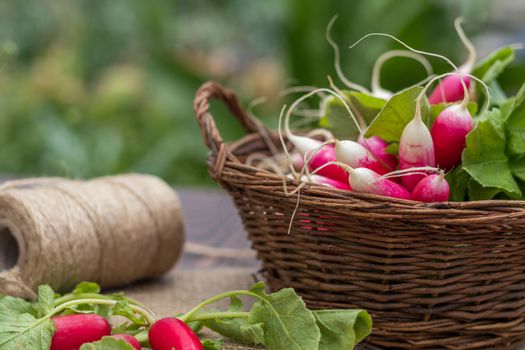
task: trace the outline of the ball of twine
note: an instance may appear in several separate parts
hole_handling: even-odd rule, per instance
[[[0,294],[7,294],[32,299],[39,284],[47,283],[57,291],[69,290],[79,281],[95,281],[106,287],[116,287],[138,280],[159,276],[171,268],[180,255],[184,240],[184,227],[180,204],[176,193],[164,181],[152,176],[132,174],[104,177],[88,181],[79,181],[54,178],[29,179],[9,182],[0,187]]]

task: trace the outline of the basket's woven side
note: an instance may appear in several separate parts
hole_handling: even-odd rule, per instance
[[[287,234],[288,226],[297,198],[284,196],[278,181],[264,178],[262,173],[248,174],[231,169],[227,163],[223,175],[223,182],[234,199],[258,256],[263,262],[269,284],[274,289],[293,287],[313,308],[366,308],[374,316],[374,334],[367,342],[380,348],[432,349],[439,348],[462,349],[485,349],[495,347],[507,347],[523,338],[525,331],[525,266],[523,262],[525,254],[525,214],[516,215],[514,220],[477,224],[472,218],[462,225],[460,215],[448,224],[418,223],[418,215],[397,215],[394,207],[369,203],[378,209],[361,210],[345,209],[336,198],[327,198],[314,187],[305,190],[300,198],[301,204],[291,231]]]
[[[374,320],[373,335],[367,339],[366,349],[510,349],[525,338],[525,201],[489,201],[425,204],[307,185],[301,192],[299,208],[289,234],[288,229],[298,196],[286,196],[279,176],[242,164],[241,160],[255,152],[271,154],[266,139],[258,131],[233,144],[224,147],[231,157],[225,157],[218,180],[233,198],[259,257],[262,261],[270,288],[293,287],[312,308],[364,308],[370,311]],[[210,164],[212,170],[218,159],[212,148]],[[291,187],[297,184],[290,180]]]

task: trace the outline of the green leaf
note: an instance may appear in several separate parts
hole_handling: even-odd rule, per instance
[[[101,340],[96,342],[84,344],[80,348],[80,350],[134,350],[134,347],[125,341],[121,339],[117,339],[110,337],[105,337]]]
[[[335,137],[339,139],[354,140],[360,135],[359,131],[342,102],[334,96],[329,96],[321,102],[323,114],[320,121],[320,126],[331,130]],[[364,93],[352,91],[344,91],[344,95],[352,111],[357,119],[361,119],[367,126],[384,106],[387,101]]]
[[[497,194],[502,192],[501,189],[496,188],[492,187],[485,187],[480,184],[472,178],[470,178],[467,185],[468,188],[469,200],[473,201],[482,200],[489,200],[494,198]]]
[[[37,302],[33,304],[33,308],[35,309],[37,317],[42,317],[51,311],[54,307],[54,302],[55,294],[53,290],[50,286],[46,285],[41,285],[38,289],[38,297]]]
[[[483,187],[489,187],[496,188],[506,193],[513,198],[521,197],[521,191],[513,177],[510,169],[508,159],[505,153],[506,147],[505,137],[501,129],[488,119],[481,119],[477,124],[473,130],[467,135],[466,146],[462,156],[463,169],[467,172]]]
[[[201,342],[203,346],[204,350],[221,350],[223,342],[222,338],[217,338],[219,339],[205,339],[201,341]]]
[[[101,289],[99,285],[97,283],[91,282],[80,282],[75,288],[72,293],[72,294],[91,293],[100,293]]]
[[[416,86],[402,91],[394,95],[385,105],[374,119],[367,130],[365,137],[378,136],[388,142],[398,142],[405,126],[414,118],[415,112],[415,100],[422,91],[422,87]],[[430,113],[427,112],[428,106],[423,102],[422,113],[423,119],[427,124]]]
[[[477,64],[473,70],[472,74],[487,83],[492,81],[498,77],[504,70],[515,58],[515,49],[509,46],[506,46],[501,48],[494,52]]]
[[[128,301],[123,300],[119,300],[112,309],[112,314],[117,316],[121,316],[125,317],[135,324],[139,325],[144,326],[148,325],[148,321],[142,316],[137,315],[129,305]]]
[[[27,313],[23,313],[14,319],[8,319],[0,318],[0,349],[5,350],[20,350],[24,349],[39,350],[49,350],[54,332],[54,324],[50,319],[43,321],[39,320]]]
[[[268,295],[263,291],[264,284],[257,284],[249,290],[256,294],[262,299],[254,304],[250,312],[250,315],[247,321],[249,325],[262,324],[264,336],[264,344],[268,350],[280,350],[284,349],[291,350],[317,350],[320,339],[320,332],[312,312],[306,308],[304,301],[297,295],[293,289],[287,288],[275,293]]]
[[[525,181],[525,156],[520,158],[511,159],[510,163],[510,167],[513,174],[515,176],[521,180],[521,181]]]
[[[372,329],[372,320],[369,314],[363,310],[321,310],[313,312],[321,332],[321,338],[319,346],[319,350],[353,349],[357,343],[358,343],[370,334]]]
[[[6,296],[0,295],[0,320],[8,322],[15,319],[22,314],[28,313],[29,314],[35,312],[31,303],[19,298],[15,298],[10,296]]]
[[[463,166],[458,166],[452,171],[446,175],[446,179],[449,184],[450,190],[450,201],[462,201],[466,200],[468,182],[470,178],[469,174],[461,167]]]
[[[513,99],[511,104],[506,107],[505,111],[508,116],[506,128],[508,140],[508,145],[509,153],[515,155],[525,155],[525,84],[524,84]]]
[[[386,149],[386,153],[397,156],[399,152],[399,144],[397,143],[392,143],[388,145]]]

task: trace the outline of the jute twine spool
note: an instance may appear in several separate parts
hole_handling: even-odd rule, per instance
[[[161,180],[152,176],[131,174],[98,178],[90,181],[79,181],[54,178],[31,179],[9,182],[0,187],[0,293],[33,299],[38,284],[46,283],[59,291],[68,290],[80,281],[96,281],[104,287],[120,286],[138,280],[161,275],[172,267],[180,255],[184,240],[184,227],[180,204],[176,192]]]

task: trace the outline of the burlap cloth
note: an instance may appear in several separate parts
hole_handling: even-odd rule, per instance
[[[254,282],[254,278],[252,277],[253,269],[238,268],[216,268],[212,269],[182,270],[171,270],[166,276],[161,279],[142,283],[134,285],[123,290],[127,295],[137,299],[143,303],[155,312],[157,317],[162,317],[173,316],[179,313],[183,313],[188,311],[200,302],[212,296],[222,292],[238,289],[248,289]],[[259,347],[252,347],[225,340],[223,350],[236,350],[263,349]],[[226,308],[226,303],[221,305]]]

